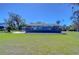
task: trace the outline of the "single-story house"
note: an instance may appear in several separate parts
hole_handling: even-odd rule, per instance
[[[0,23],[0,30],[3,30],[6,26],[6,24],[4,23]]]
[[[57,26],[53,25],[55,26],[48,25],[44,25],[40,24],[42,25],[36,24],[34,25],[33,23],[32,25],[28,25],[22,29],[27,33],[61,33],[62,30],[61,27],[56,25]]]

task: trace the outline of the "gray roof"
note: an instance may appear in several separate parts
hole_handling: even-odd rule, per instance
[[[48,24],[41,22],[38,22],[29,24],[27,25],[31,26],[48,26]]]

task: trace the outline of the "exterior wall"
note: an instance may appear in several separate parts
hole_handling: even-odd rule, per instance
[[[31,26],[27,27],[24,29],[26,33],[61,33],[61,28],[60,28],[56,26],[50,27],[52,26]]]
[[[0,26],[0,30],[3,30],[4,28],[4,26]]]
[[[4,29],[7,25],[4,23],[0,23],[0,29]]]

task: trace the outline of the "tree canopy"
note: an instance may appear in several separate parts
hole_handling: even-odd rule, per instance
[[[7,26],[12,28],[10,29],[16,30],[20,30],[21,27],[26,25],[24,20],[20,15],[13,13],[9,13],[9,17],[10,18],[6,19],[6,24],[9,25]]]

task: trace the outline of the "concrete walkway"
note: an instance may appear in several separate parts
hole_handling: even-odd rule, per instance
[[[15,32],[11,32],[17,34],[24,33],[26,32],[17,31],[13,31]]]

